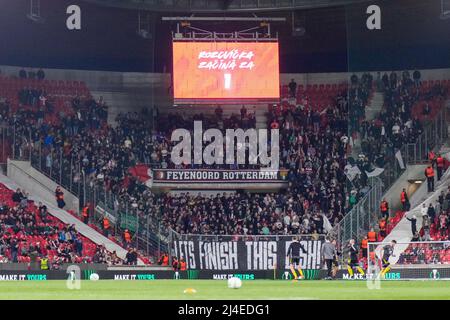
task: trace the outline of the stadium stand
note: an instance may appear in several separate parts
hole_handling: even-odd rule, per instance
[[[381,113],[374,119],[368,122],[362,112],[351,112],[351,132],[352,136],[361,140],[361,156],[364,160],[364,166],[373,166],[383,168],[387,162],[387,157],[392,155],[406,143],[414,143],[423,131],[423,127],[427,120],[433,119],[443,107],[450,87],[447,81],[415,81],[410,77],[409,72],[405,71],[401,75],[401,80],[395,71],[388,76],[386,72],[382,77],[378,79],[376,85],[384,95],[384,103]]]
[[[30,88],[40,88],[37,81],[19,82],[8,79],[5,91],[8,99],[3,102],[2,119],[15,127],[14,149],[20,158],[27,158],[30,148],[33,166],[53,178],[52,173],[63,173],[65,183],[80,184],[83,175],[88,184],[102,186],[113,195],[112,204],[134,208],[141,219],[147,215],[180,233],[225,234],[292,234],[325,233],[340,221],[362,195],[362,189],[367,186],[367,179],[354,181],[351,191],[345,188],[347,181],[344,169],[350,149],[348,134],[359,132],[364,141],[372,141],[361,149],[365,154],[364,161],[358,163],[365,169],[367,164],[384,165],[375,151],[381,152],[381,144],[374,145],[372,140],[378,137],[377,133],[382,126],[389,143],[398,149],[397,134],[389,134],[397,118],[401,123],[401,134],[410,137],[409,127],[418,128],[411,136],[416,136],[426,118],[434,115],[441,106],[449,83],[402,81],[399,86],[392,81],[384,85],[385,109],[370,125],[365,120],[365,109],[380,82],[374,81],[371,73],[364,73],[359,78],[353,74],[348,84],[311,84],[290,89],[290,84],[282,85],[281,90],[283,99],[280,105],[270,105],[267,114],[267,128],[280,128],[281,156],[280,167],[288,170],[289,187],[284,193],[274,194],[239,193],[231,196],[219,195],[213,196],[154,194],[129,173],[129,169],[139,163],[149,164],[153,168],[173,168],[170,158],[170,135],[173,129],[181,127],[192,129],[193,120],[203,120],[204,127],[233,128],[255,128],[255,114],[245,108],[225,117],[218,106],[213,115],[195,114],[186,115],[169,113],[156,115],[154,130],[150,127],[151,116],[144,112],[118,114],[115,127],[107,124],[107,107],[103,101],[94,101],[83,84],[67,84],[45,80],[47,84],[42,90],[49,97],[41,107],[47,106],[44,119],[32,106],[37,104],[37,95]],[[420,115],[423,102],[430,106],[428,115]],[[58,108],[47,107],[59,96]],[[347,116],[354,120],[348,127]],[[238,165],[230,165],[230,169],[239,169]],[[116,235],[117,241],[121,241],[120,235]]]
[[[66,225],[48,213],[46,206],[41,203],[37,205],[32,201],[28,200],[28,194],[19,189],[13,191],[0,183],[0,200],[1,204],[0,211],[1,239],[0,254],[3,262],[15,262],[34,263],[38,262],[43,258],[48,258],[52,269],[58,269],[62,263],[98,263],[119,264],[124,263],[116,255],[108,253],[103,246],[99,246],[77,232],[73,225]]]

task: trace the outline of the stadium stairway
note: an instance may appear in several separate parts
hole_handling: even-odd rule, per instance
[[[365,111],[366,120],[370,122],[378,116],[383,106],[384,102],[384,94],[381,92],[373,91],[373,95],[369,100],[367,105]],[[352,155],[356,158],[361,152],[361,139],[356,134],[353,139],[352,150]]]
[[[49,178],[49,184],[44,184],[30,176],[26,180],[22,178],[20,183],[17,183],[8,177],[0,173],[0,182],[12,190],[20,188],[29,193],[29,200],[32,200],[36,203],[41,202],[46,205],[50,214],[66,224],[75,225],[76,230],[81,234],[93,242],[98,245],[104,245],[107,251],[111,252],[116,251],[117,256],[122,259],[125,259],[127,250],[117,244],[83,222],[65,210],[59,209],[56,205],[55,201],[50,201],[50,199],[54,199],[54,192],[47,187],[54,184]],[[8,167],[13,166],[15,162],[26,163],[23,161],[8,161]],[[144,262],[140,259],[138,259],[138,265],[144,265]],[[40,192],[33,192],[39,188]],[[68,192],[64,192],[67,199]]]
[[[405,213],[403,217],[387,236],[383,241],[383,243],[388,243],[393,240],[396,240],[399,244],[395,247],[394,252],[395,257],[391,258],[391,263],[396,263],[401,253],[405,251],[408,247],[408,244],[401,244],[401,243],[412,241],[411,222],[406,218],[411,218],[414,214],[417,219],[417,229],[418,231],[422,229],[422,219],[421,208],[424,203],[427,207],[431,203],[435,204],[441,191],[446,191],[450,185],[450,168],[446,170],[446,171],[440,181],[435,183],[435,191],[431,193],[427,193],[427,182],[421,184],[421,185],[414,195],[416,197],[414,202],[417,203],[411,210]],[[378,246],[377,251],[381,250],[381,246]],[[449,155],[446,155],[447,159],[449,159]],[[416,198],[420,197],[420,199]]]

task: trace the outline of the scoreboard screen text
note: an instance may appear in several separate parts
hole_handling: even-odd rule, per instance
[[[225,100],[229,99],[236,100],[242,99],[263,100],[278,100],[280,96],[279,87],[279,55],[277,42],[175,42],[173,44],[173,85],[175,102],[180,101],[198,101]]]

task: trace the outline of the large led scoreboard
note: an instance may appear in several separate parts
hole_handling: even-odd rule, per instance
[[[278,42],[237,42],[181,41],[173,40],[173,87],[175,104],[199,104],[248,102],[255,103],[278,102],[280,97],[279,76],[279,51]]]

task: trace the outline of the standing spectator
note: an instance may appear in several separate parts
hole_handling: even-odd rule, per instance
[[[427,180],[427,184],[428,192],[434,192],[434,176],[435,176],[433,167],[430,164],[425,170],[425,175]]]
[[[430,219],[428,215],[424,215],[423,218],[422,224],[424,232],[424,241],[429,241],[431,240],[430,233]]]
[[[89,220],[89,209],[90,203],[85,203],[87,204],[83,207],[82,212],[82,219],[85,224],[88,224]]]
[[[419,70],[415,70],[413,73],[413,77],[414,81],[416,87],[419,87],[420,85],[421,74]]]
[[[16,239],[12,239],[11,242],[11,247],[10,245],[11,251],[11,258],[12,262],[17,263],[18,261],[18,253],[19,247],[18,243]]]
[[[334,244],[327,238],[322,246],[322,261],[324,261],[327,268],[327,275],[326,280],[332,279],[332,269],[335,253],[336,255],[336,249]]]
[[[38,80],[43,80],[45,78],[45,74],[43,70],[41,69],[39,69],[37,73],[37,76]]]
[[[371,242],[376,242],[377,240],[377,236],[375,230],[374,232],[374,228],[371,228],[367,235],[368,241]]]
[[[436,211],[433,205],[430,203],[428,208],[427,211],[427,216],[429,217],[430,223],[434,223],[436,215]]]
[[[422,217],[427,215],[428,211],[428,208],[427,208],[425,203],[422,204],[421,213]]]
[[[294,79],[291,79],[291,81],[288,86],[289,88],[289,93],[291,97],[295,97],[296,95],[297,88],[297,84]]]
[[[403,189],[401,193],[400,198],[402,206],[402,210],[404,211],[408,211],[410,209],[410,205],[408,196],[406,190],[407,189]]]
[[[83,243],[80,236],[77,236],[74,241],[75,251],[78,256],[82,256],[83,254]]]
[[[414,215],[410,218],[406,217],[409,222],[410,220],[411,224],[411,230],[413,237],[416,234],[417,230],[417,220],[415,215]]]
[[[390,218],[389,217],[389,205],[385,198],[384,198],[380,205],[380,209],[382,217],[384,217],[386,219]]]
[[[47,211],[47,207],[40,202],[39,201],[38,207],[38,211],[40,215],[42,222],[46,223],[47,221],[47,216],[48,212]]]
[[[110,225],[109,221],[106,216],[103,219],[103,233],[105,237],[108,237],[109,235],[110,229]]]
[[[380,236],[384,239],[386,236],[386,218],[382,217],[384,218],[380,219],[379,224],[379,230]]]
[[[125,230],[123,234],[123,240],[126,246],[130,245],[131,241],[131,235],[128,229],[125,229]]]
[[[367,258],[368,241],[367,235],[366,237],[365,235],[361,242],[361,246],[362,254],[363,258]]]
[[[444,159],[441,154],[438,154],[437,158],[436,158],[437,176],[437,180],[440,181],[444,170],[444,166],[445,162]]]
[[[58,208],[62,209],[64,208],[66,204],[64,200],[64,194],[60,186],[58,186],[55,191],[55,195]]]
[[[24,68],[21,68],[19,72],[19,77],[22,79],[26,79],[27,77],[27,73]]]
[[[13,193],[12,197],[12,201],[18,204],[19,203],[21,202],[23,195],[20,188],[19,188]]]

